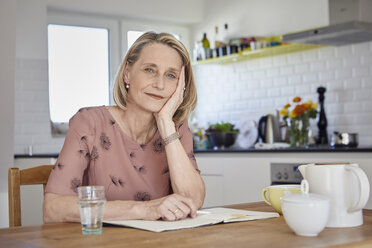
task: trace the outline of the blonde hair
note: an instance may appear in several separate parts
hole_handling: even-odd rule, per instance
[[[121,65],[116,78],[113,94],[114,101],[122,110],[126,109],[127,96],[128,96],[127,90],[125,86],[124,75],[125,65],[133,65],[139,58],[144,47],[150,44],[155,43],[164,44],[176,50],[182,59],[182,64],[185,68],[185,92],[183,101],[176,111],[173,117],[173,120],[177,126],[184,122],[188,117],[195,107],[197,102],[197,97],[196,88],[189,55],[185,46],[171,34],[165,33],[146,32],[137,39],[128,51]]]

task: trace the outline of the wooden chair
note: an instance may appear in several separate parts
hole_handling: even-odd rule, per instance
[[[20,185],[28,185],[43,184],[43,191],[45,191],[45,187],[52,169],[54,165],[43,165],[39,166],[22,170],[19,170],[19,168],[9,168],[8,173],[8,180],[9,218],[9,227],[21,226],[21,208],[20,189]]]

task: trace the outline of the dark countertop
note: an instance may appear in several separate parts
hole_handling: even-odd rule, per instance
[[[333,148],[335,147],[325,146],[313,146],[308,147],[303,147],[297,148],[293,147],[289,148],[283,148],[265,149],[247,148],[249,149],[233,148],[218,149],[216,150],[212,149],[202,150],[194,150],[195,153],[288,153],[311,152],[372,152],[372,147],[359,147],[355,148],[341,147]]]
[[[228,148],[216,150],[212,149],[200,150],[194,150],[195,153],[288,153],[311,152],[353,152],[353,153],[357,152],[361,152],[363,153],[368,152],[372,152],[372,147],[368,147],[346,148],[335,148],[327,146],[313,146],[315,147],[293,148],[287,148],[265,149],[259,149],[251,148],[247,149],[235,148]],[[59,154],[55,153],[56,154],[33,154],[31,157],[27,154],[15,154],[13,158],[57,158]]]

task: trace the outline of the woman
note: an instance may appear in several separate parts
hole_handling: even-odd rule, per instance
[[[121,65],[115,84],[114,93],[114,100],[117,106],[82,108],[70,120],[70,127],[60,154],[49,178],[44,199],[44,222],[81,222],[77,202],[77,187],[84,185],[105,185],[107,202],[105,206],[104,219],[112,220],[119,219],[135,219],[154,220],[161,219],[172,221],[196,216],[196,210],[202,206],[205,194],[205,186],[197,167],[193,152],[192,136],[187,123],[187,117],[196,105],[196,90],[189,58],[187,51],[183,45],[171,35],[164,33],[157,34],[150,31],[142,35],[129,50]]]

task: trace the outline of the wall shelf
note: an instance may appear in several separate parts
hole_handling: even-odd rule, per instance
[[[254,50],[247,49],[240,52],[236,54],[229,55],[221,57],[197,61],[192,63],[193,66],[207,64],[221,64],[221,65],[234,63],[249,60],[267,57],[270,56],[276,56],[291,53],[326,47],[328,47],[323,45],[304,44],[294,43],[286,43],[278,46],[270,47]]]

